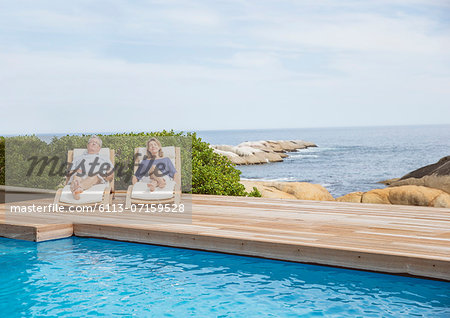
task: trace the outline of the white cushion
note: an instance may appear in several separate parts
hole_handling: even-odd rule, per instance
[[[80,194],[80,200],[74,199],[73,195],[70,189],[70,185],[67,185],[63,188],[62,193],[60,198],[60,202],[72,204],[78,204],[80,205],[85,204],[98,203],[102,202],[103,198],[104,191],[108,184],[107,183],[103,184],[97,184]]]
[[[73,149],[73,158],[75,158],[84,154],[87,153],[87,149],[85,148],[77,148]],[[110,149],[108,148],[101,148],[99,152],[99,154],[100,156],[109,160],[110,160]]]
[[[163,178],[166,180],[166,186],[163,188],[157,188],[151,192],[147,185],[147,182],[143,181],[137,182],[133,187],[131,197],[134,199],[153,201],[168,199],[173,198],[174,196],[175,181],[167,176]]]

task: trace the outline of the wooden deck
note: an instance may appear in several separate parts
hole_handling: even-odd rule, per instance
[[[0,206],[0,236],[36,241],[42,241],[71,236],[94,237],[125,241],[189,248],[317,264],[425,277],[450,281],[450,209],[332,202],[325,202],[194,195],[193,202],[192,222],[177,224],[143,224],[142,220],[154,215],[121,215],[114,218],[114,223],[111,216],[86,216],[73,223],[61,224],[43,224],[38,217],[5,217],[5,206]],[[49,204],[51,200],[41,200],[40,203]],[[124,199],[119,197],[116,202]]]

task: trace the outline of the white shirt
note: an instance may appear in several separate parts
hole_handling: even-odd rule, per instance
[[[97,175],[102,181],[102,184],[106,182],[103,177],[99,172],[104,173],[109,171],[114,167],[110,159],[103,157],[98,154],[89,154],[86,150],[83,154],[74,158],[72,165],[70,169],[72,171],[77,170],[81,170],[82,178],[87,178],[85,177]],[[72,181],[74,174],[70,178],[69,183]]]

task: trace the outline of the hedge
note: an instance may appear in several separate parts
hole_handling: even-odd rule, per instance
[[[203,141],[194,133],[177,133],[173,131],[163,131],[159,132],[114,134],[108,135],[99,135],[105,146],[115,150],[115,165],[122,168],[123,177],[119,178],[116,172],[115,185],[116,189],[126,189],[131,180],[133,168],[133,156],[135,147],[143,147],[150,136],[161,137],[160,140],[163,146],[173,145],[181,147],[182,171],[182,190],[186,193],[223,195],[244,196],[262,196],[255,188],[251,193],[247,193],[243,185],[239,183],[241,172],[224,156],[214,153],[207,143]],[[26,171],[30,164],[27,159],[33,156],[47,156],[51,159],[54,155],[62,159],[55,170],[63,172],[66,168],[67,151],[74,148],[85,148],[90,135],[54,137],[48,144],[32,134],[28,136],[0,137],[0,184],[5,184],[5,157],[8,156],[8,185],[52,189],[56,189],[64,184],[64,178],[59,175],[51,175],[51,165],[47,165],[41,176],[33,175],[25,177]],[[5,140],[8,148],[5,154]]]

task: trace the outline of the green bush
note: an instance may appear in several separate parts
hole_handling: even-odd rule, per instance
[[[193,193],[204,194],[243,196],[247,195],[247,194],[243,185],[239,183],[240,179],[240,171],[236,169],[229,159],[224,156],[214,153],[208,143],[204,142],[193,133],[192,138],[193,143],[192,146],[192,181]]]
[[[204,142],[194,133],[176,133],[172,131],[160,131],[162,132],[100,135],[104,145],[115,150],[115,165],[122,170],[122,178],[118,177],[116,172],[115,189],[126,189],[130,183],[133,172],[133,156],[135,147],[143,147],[150,136],[161,137],[160,140],[163,146],[173,145],[181,148],[182,176],[182,190],[186,193],[244,196],[261,196],[257,190],[250,193],[245,192],[244,186],[239,183],[241,172],[224,156],[214,153],[208,143]],[[5,185],[5,154],[8,164],[8,185],[39,188],[56,189],[64,183],[64,178],[59,175],[51,175],[51,165],[47,166],[41,176],[33,175],[25,178],[27,171],[23,167],[30,167],[27,159],[33,156],[47,156],[51,158],[55,156],[62,159],[54,171],[66,171],[67,151],[74,148],[85,148],[90,135],[72,136],[67,135],[59,138],[54,137],[48,145],[36,136],[28,136],[6,137],[8,151],[5,153],[5,138],[1,137],[0,142],[0,183]]]
[[[255,187],[253,187],[252,191],[249,193],[248,194],[249,197],[260,197],[262,196],[259,190]]]

